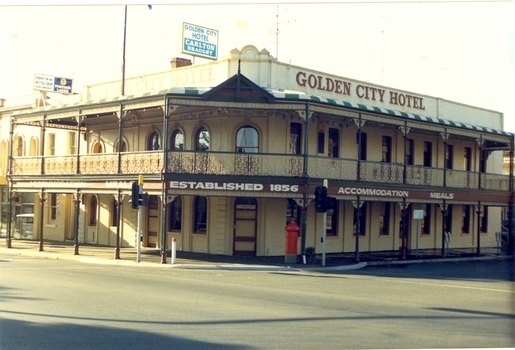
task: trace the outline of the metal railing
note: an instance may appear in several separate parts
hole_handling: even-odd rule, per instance
[[[307,156],[308,165],[307,172],[308,177],[393,184],[401,184],[405,181],[407,185],[504,191],[509,191],[509,175],[483,173],[418,166],[406,166],[402,164],[367,161],[358,161],[354,159],[334,158],[318,156]],[[194,174],[217,175],[299,177],[303,176],[304,159],[303,155],[288,154],[237,153],[220,152],[170,151],[167,155],[167,172],[179,174]],[[118,153],[56,156],[13,157],[11,175],[37,175],[112,174],[154,174],[163,172],[164,163],[162,151],[120,153],[120,164],[118,164]],[[360,168],[358,177],[358,163]]]

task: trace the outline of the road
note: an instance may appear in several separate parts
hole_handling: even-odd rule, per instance
[[[445,263],[366,268],[360,270],[335,273],[309,272],[272,272],[211,270],[203,271],[140,266],[122,266],[91,264],[69,261],[15,257],[0,260],[0,349],[270,349],[430,348],[515,347],[514,287],[511,261]]]

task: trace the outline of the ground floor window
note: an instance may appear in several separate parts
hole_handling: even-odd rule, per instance
[[[194,233],[206,233],[207,227],[207,198],[203,196],[196,196],[194,202],[194,208],[195,212],[194,221]]]
[[[333,200],[335,201],[331,201],[331,205],[327,208],[326,225],[326,235],[329,236],[337,236],[338,234],[339,209],[338,200]]]
[[[182,227],[182,198],[181,196],[177,196],[170,204],[169,211],[169,230],[172,231],[180,231]]]
[[[390,227],[389,229],[390,217],[390,212],[391,204],[387,202],[383,203],[382,204],[382,212],[380,213],[379,220],[379,235],[389,235]]]

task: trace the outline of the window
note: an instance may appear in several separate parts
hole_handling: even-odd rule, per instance
[[[296,201],[292,199],[288,199],[287,205],[286,218],[286,224],[289,224],[292,218],[295,220],[296,224],[300,226],[301,216],[301,211]]]
[[[445,220],[445,232],[447,232],[452,233],[452,221],[453,211],[453,207],[452,205],[448,205],[447,208]]]
[[[444,165],[445,169],[453,169],[453,145],[447,145],[449,144],[445,145],[445,158]]]
[[[379,235],[389,235],[390,218],[391,205],[388,201],[384,203],[380,203],[381,206],[382,204],[382,212],[380,216],[379,217]]]
[[[471,210],[471,206],[469,205],[462,205],[462,225],[461,223],[462,233],[468,234],[469,232],[470,234],[470,228]]]
[[[24,144],[23,139],[21,136],[17,136],[14,143],[15,148],[14,153],[15,156],[23,156],[24,154]]]
[[[464,150],[464,170],[467,171],[471,171],[472,155],[472,149],[469,147],[465,147]]]
[[[182,227],[182,197],[178,196],[170,203],[169,210],[169,231],[180,231]]]
[[[57,215],[57,194],[55,193],[50,193],[49,196],[49,222],[55,222]]]
[[[90,226],[96,226],[97,222],[97,208],[98,204],[97,202],[97,198],[94,194],[93,196],[91,196],[89,204],[89,211],[88,216],[89,214],[89,221],[88,219],[89,225]]]
[[[55,155],[56,137],[55,133],[49,133],[48,136],[48,155]]]
[[[71,131],[73,132],[67,132],[67,154],[77,154],[76,149],[76,132]]]
[[[334,199],[333,205],[327,208],[326,217],[326,235],[329,236],[337,236],[338,234],[338,217],[339,212],[338,207],[339,209],[338,201]]]
[[[302,125],[299,123],[293,123],[293,121],[290,125],[290,154],[300,154],[301,152],[301,139]]]
[[[318,154],[324,154],[325,152],[325,132],[323,131],[319,131],[318,134]]]
[[[38,153],[37,139],[33,137],[30,141],[30,146],[29,155],[32,156],[36,156],[38,155],[37,151]]]
[[[113,198],[112,200],[111,207],[111,226],[114,227],[118,227],[119,223],[118,210],[118,202],[117,200]]]
[[[414,165],[414,140],[412,139],[406,139],[406,151],[405,149],[406,155],[406,165]]]
[[[203,127],[198,130],[196,140],[196,150],[199,151],[209,151],[210,149],[210,135],[208,130],[204,127]]]
[[[101,143],[97,141],[98,142],[95,142],[92,148],[92,153],[97,154],[103,153],[103,148]]]
[[[356,137],[356,141],[358,146],[358,159],[361,160],[366,160],[367,158],[367,134],[363,132],[358,132]]]
[[[257,132],[255,128],[248,126],[240,128],[237,132],[236,137],[236,152],[241,153],[258,153],[259,141],[259,137]]]
[[[159,134],[156,130],[149,135],[149,136],[147,140],[147,150],[159,150],[161,147],[160,135]]]
[[[425,204],[425,215],[423,220],[423,224],[421,234],[425,235],[429,235],[430,234],[431,224],[431,217],[432,205],[430,204]]]
[[[207,198],[202,196],[196,196],[194,202],[194,208],[195,212],[194,217],[194,233],[206,233],[207,227]]]
[[[127,152],[127,147],[125,142],[122,138],[121,144],[118,140],[115,144],[114,148],[114,152]]]
[[[339,135],[339,131],[338,129],[330,128],[329,131],[329,137],[328,156],[331,157],[338,158],[339,156],[339,139],[340,139]]]
[[[380,161],[387,163],[391,163],[392,145],[392,138],[389,136],[382,136],[382,160]]]
[[[171,145],[171,149],[175,151],[180,150],[184,150],[184,136],[181,130],[175,130],[172,134],[170,145]]]
[[[488,206],[483,206],[482,209],[482,216],[480,222],[480,232],[484,233],[488,232]]]
[[[366,226],[367,203],[362,203],[362,205],[360,209],[354,208],[353,229],[353,235],[356,235],[357,229],[358,217],[358,213],[360,214],[359,217],[359,235],[364,236],[366,231]]]
[[[427,167],[431,167],[432,165],[432,143],[430,142],[425,141],[424,144],[423,162],[423,166]]]
[[[481,157],[479,167],[479,172],[486,173],[487,163],[488,151],[486,150],[482,150],[481,153]]]

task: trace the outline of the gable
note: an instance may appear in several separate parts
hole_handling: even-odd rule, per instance
[[[275,99],[274,95],[260,87],[243,75],[242,75],[238,69],[238,73],[219,85],[202,95],[203,100],[211,101],[234,102],[269,103],[274,103]]]

